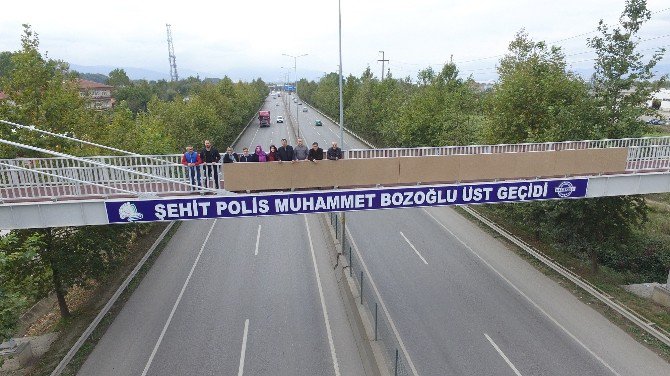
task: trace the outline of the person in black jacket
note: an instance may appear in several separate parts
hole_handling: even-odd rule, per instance
[[[281,143],[282,146],[278,148],[277,152],[279,157],[279,161],[292,161],[294,158],[294,150],[292,146],[287,144],[287,140],[282,138]]]
[[[225,154],[223,155],[222,159],[222,163],[230,163],[239,162],[239,158],[238,154],[233,151],[232,147],[228,147]]]
[[[322,160],[323,158],[323,152],[322,148],[319,147],[317,142],[312,143],[312,147],[309,151],[308,156],[308,160],[314,162],[315,164],[317,160]]]
[[[200,156],[204,165],[205,173],[205,178],[208,186],[209,184],[209,180],[213,177],[215,184],[215,188],[219,190],[219,173],[218,175],[219,168],[218,164],[221,160],[221,156],[217,149],[212,146],[209,140],[205,140],[204,143],[205,148],[201,151]]]
[[[249,154],[249,149],[246,147],[244,147],[243,150],[243,154],[241,155],[239,155],[239,162],[257,162],[256,155],[254,154]]]
[[[332,147],[327,150],[327,158],[330,160],[338,160],[343,158],[343,153],[341,149],[337,146],[337,142],[332,142]]]

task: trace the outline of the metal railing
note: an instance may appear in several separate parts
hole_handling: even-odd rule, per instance
[[[0,199],[5,200],[19,199],[70,198],[85,196],[98,196],[111,197],[120,195],[167,194],[187,193],[194,188],[184,183],[189,183],[188,169],[179,163],[182,159],[180,154],[168,155],[124,156],[101,156],[85,158],[92,161],[122,168],[116,169],[65,158],[32,158],[0,159]],[[203,170],[200,176],[204,178],[206,174]],[[121,189],[126,193],[119,193]]]
[[[510,144],[452,146],[432,147],[365,149],[347,150],[344,157],[350,159],[363,158],[384,158],[407,157],[432,156],[466,155],[512,153],[539,152],[567,150],[577,150],[630,147],[637,148],[660,146],[670,146],[670,137],[646,137],[640,138],[611,139],[555,142]]]
[[[194,189],[187,184],[189,180],[188,171],[181,163],[181,154],[159,155],[98,156],[74,159],[64,157],[0,159],[0,200],[36,199],[52,199],[98,195],[109,197],[122,194],[119,190],[130,191],[136,194],[173,194],[186,193]],[[552,151],[615,148],[628,147],[626,171],[631,173],[655,170],[670,170],[670,137],[639,138],[512,144],[376,149],[354,149],[345,151],[345,158],[352,159],[437,156],[541,152]],[[107,167],[103,165],[113,166],[118,168]],[[201,176],[206,176],[203,170]]]

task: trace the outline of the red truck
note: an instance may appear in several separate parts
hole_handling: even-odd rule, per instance
[[[259,112],[258,117],[259,119],[260,127],[269,127],[271,123],[270,111],[264,110],[260,111]]]

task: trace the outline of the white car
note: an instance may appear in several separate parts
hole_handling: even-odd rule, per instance
[[[284,120],[283,116],[277,116],[276,121],[276,123],[283,123],[284,121]]]

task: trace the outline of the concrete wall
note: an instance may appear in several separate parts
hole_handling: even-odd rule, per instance
[[[592,175],[617,173],[625,171],[627,154],[627,148],[608,148],[606,149],[568,150],[541,152],[440,156],[358,159],[334,161],[325,160],[314,163],[307,161],[292,163],[288,162],[252,163],[233,163],[223,165],[225,184],[225,189],[232,191],[250,191],[303,188],[388,185],[408,185],[444,182],[506,180],[520,178],[551,177],[570,175]]]

